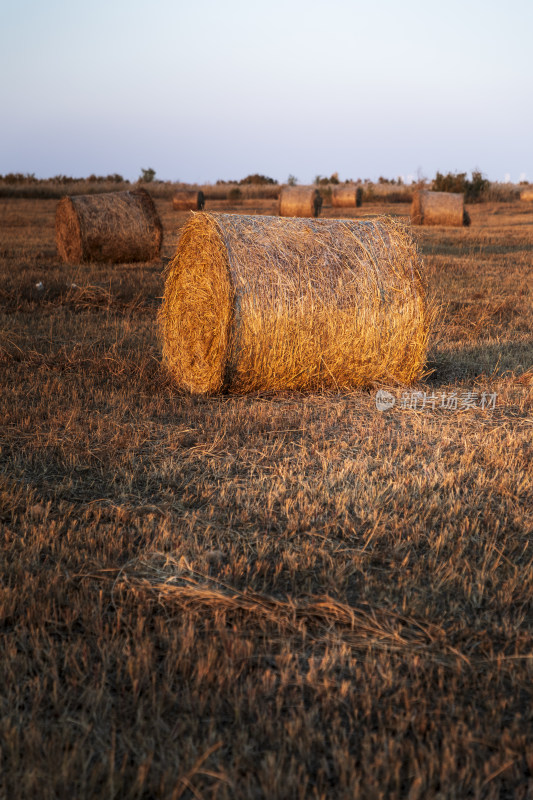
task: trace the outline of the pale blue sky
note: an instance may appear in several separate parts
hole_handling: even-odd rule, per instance
[[[438,171],[469,171],[478,166],[491,180],[533,178],[533,0],[364,0],[272,0],[265,2],[226,0],[83,0],[1,0],[2,45],[0,49],[0,172],[34,172],[38,177],[119,173],[136,180],[142,168],[152,167],[161,179],[206,183],[259,172],[283,181],[292,173],[303,183],[338,170],[341,179],[422,174],[431,178]]]

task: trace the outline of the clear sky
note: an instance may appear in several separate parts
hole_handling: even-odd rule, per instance
[[[200,183],[239,178],[258,172],[283,181],[292,173],[303,183],[337,171],[341,179],[433,175],[437,172],[481,170],[492,180],[533,178],[533,0],[262,0],[1,0],[0,97],[0,172],[33,172],[39,177],[119,173],[134,180],[143,168],[155,168],[157,178]]]

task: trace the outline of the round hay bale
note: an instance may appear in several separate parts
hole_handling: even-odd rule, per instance
[[[197,211],[203,209],[205,205],[205,196],[203,191],[189,190],[182,190],[176,192],[173,196],[172,203],[174,209],[182,211],[191,210]]]
[[[361,221],[332,219],[312,220],[211,213],[195,214],[183,228],[174,258],[167,267],[163,303],[159,316],[163,345],[163,359],[178,386],[194,394],[285,390],[350,389],[380,382],[408,384],[418,377],[423,366],[428,336],[428,316],[419,274],[420,259],[412,237],[406,228],[388,217]]]
[[[354,184],[342,184],[333,187],[331,197],[333,207],[345,208],[348,207],[360,207],[362,204],[362,188],[357,186]]]
[[[523,201],[529,202],[533,202],[533,188],[529,188],[527,189],[523,189],[520,194],[520,199]]]
[[[460,227],[469,224],[470,219],[464,208],[464,197],[462,193],[435,192],[424,190],[420,190],[414,193],[411,209],[411,223],[417,225],[431,225],[454,226]]]
[[[319,191],[315,187],[297,186],[287,186],[282,188],[280,192],[278,214],[283,217],[298,217],[307,218],[319,216],[323,201]]]
[[[90,195],[66,196],[59,201],[56,212],[56,246],[61,259],[69,264],[90,261],[120,263],[152,260],[158,257],[162,240],[162,225],[151,196],[143,189]]]

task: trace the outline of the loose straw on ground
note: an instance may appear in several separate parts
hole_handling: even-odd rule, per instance
[[[160,313],[164,360],[178,387],[193,393],[205,393],[292,390],[343,389],[373,385],[377,382],[409,384],[422,373],[428,337],[428,317],[419,275],[420,260],[415,243],[406,228],[388,217],[366,221],[283,219],[276,217],[195,213],[183,229],[174,258],[167,267],[163,306]]]
[[[59,201],[56,212],[56,246],[62,260],[71,264],[90,261],[101,262],[121,262],[150,261],[158,257],[162,240],[162,225],[151,197],[143,188],[139,190],[64,197]]]
[[[470,217],[464,207],[464,195],[459,193],[435,192],[424,190],[415,192],[411,208],[411,223],[417,225],[438,225],[459,227],[470,224]]]

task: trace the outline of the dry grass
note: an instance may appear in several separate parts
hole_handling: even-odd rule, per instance
[[[13,798],[411,798],[527,799],[533,790],[532,707],[533,663],[532,444],[532,215],[524,203],[473,205],[471,229],[417,229],[431,294],[444,306],[429,357],[434,372],[418,388],[438,392],[489,390],[498,394],[493,411],[377,411],[373,392],[261,395],[204,399],[179,395],[161,370],[156,320],[163,284],[160,264],[64,266],[53,248],[55,201],[11,199],[0,203],[0,350],[2,386],[0,397],[0,633],[0,797]],[[175,252],[174,219],[183,224],[189,215],[173,212],[171,199],[157,202],[166,232],[163,262]],[[379,209],[409,215],[408,204]],[[258,207],[273,214],[276,201]],[[378,210],[365,205],[365,219]]]
[[[197,214],[189,220],[168,269],[161,318],[164,357],[178,387],[197,393],[218,393],[225,389],[234,393],[280,390],[350,389],[382,383],[411,383],[419,377],[425,360],[431,311],[427,311],[419,272],[421,260],[409,231],[391,217],[370,221],[281,219],[277,217],[227,214]]]

